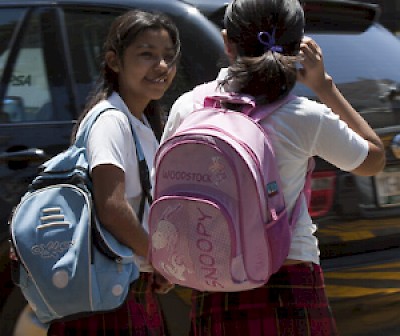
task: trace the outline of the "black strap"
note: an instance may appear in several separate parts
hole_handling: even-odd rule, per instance
[[[143,216],[144,214],[145,202],[147,198],[149,205],[152,203],[151,187],[151,183],[150,181],[148,168],[145,159],[141,159],[143,160],[138,160],[138,163],[140,179],[142,188],[142,195],[139,208],[138,217],[140,222],[142,222]]]
[[[138,161],[138,166],[141,185],[142,191],[141,201],[140,202],[138,216],[139,221],[142,222],[144,213],[146,198],[150,206],[151,202],[152,204],[151,185],[150,176],[147,164],[145,158],[143,150],[138,137],[131,124],[131,128],[135,143],[136,150],[136,154]]]

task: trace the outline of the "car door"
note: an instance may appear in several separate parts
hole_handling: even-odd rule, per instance
[[[65,148],[69,141],[73,119],[76,109],[71,89],[68,63],[65,57],[65,45],[59,23],[59,15],[56,9],[48,7],[38,8],[29,8],[17,7],[1,9],[0,14],[0,33],[1,37],[0,66],[2,77],[0,91],[0,214],[1,235],[5,235],[9,231],[5,229],[10,211],[24,192],[42,162]]]

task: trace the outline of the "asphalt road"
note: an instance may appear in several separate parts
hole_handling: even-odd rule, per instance
[[[341,336],[400,336],[400,247],[381,252],[371,253],[326,261],[322,263],[325,275],[326,288]]]

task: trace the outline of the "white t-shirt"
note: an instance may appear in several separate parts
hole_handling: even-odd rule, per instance
[[[118,94],[114,92],[108,99],[99,103],[89,111],[88,116],[94,110],[110,108],[116,109],[106,111],[101,114],[90,130],[87,147],[89,165],[91,170],[97,166],[103,164],[111,164],[118,167],[124,171],[125,175],[125,187],[126,197],[133,209],[138,213],[142,190],[140,182],[136,152],[136,148],[131,129],[131,125],[138,136],[149,170],[153,167],[154,156],[159,144],[147,120],[143,117],[144,123],[139,120],[131,114],[128,108]],[[148,212],[149,208],[147,202],[146,203],[142,224],[146,231],[148,231]],[[148,271],[151,269],[145,264],[138,259],[141,271]],[[82,122],[85,122],[86,116]]]
[[[296,97],[272,113],[270,117],[262,122],[263,127],[268,130],[276,152],[278,166],[281,177],[284,197],[289,211],[293,209],[296,200],[303,188],[309,157],[318,156],[345,171],[351,171],[358,167],[365,159],[368,153],[368,142],[356,133],[325,105],[315,102],[303,97]],[[319,255],[318,242],[315,236],[316,227],[309,214],[304,196],[300,215],[295,227],[293,238],[288,258],[292,259],[313,262],[319,265]],[[179,97],[172,107],[166,124],[161,142],[171,136],[187,115],[200,106],[194,106],[193,92],[191,91]],[[223,79],[226,73],[226,69],[222,69],[217,79]]]

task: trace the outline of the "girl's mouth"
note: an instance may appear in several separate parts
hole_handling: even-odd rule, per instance
[[[159,78],[151,79],[147,78],[147,80],[153,83],[164,83],[168,80],[167,79],[166,77],[157,77]]]

